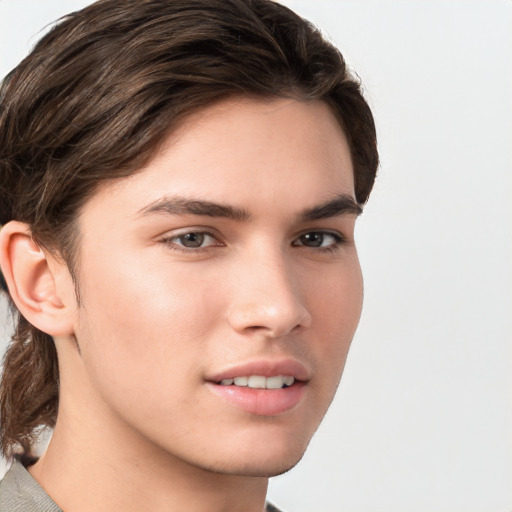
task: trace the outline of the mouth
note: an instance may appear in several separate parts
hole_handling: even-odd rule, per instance
[[[252,375],[248,376],[242,376],[231,378],[223,379],[219,382],[217,384],[221,386],[228,386],[247,387],[253,389],[284,389],[292,386],[296,380],[293,376],[284,376],[280,375],[268,377],[257,375]]]
[[[231,406],[250,414],[260,416],[275,416],[283,414],[295,408],[303,399],[306,392],[309,379],[309,373],[304,366],[293,360],[285,360],[276,362],[268,361],[251,362],[227,369],[207,379],[206,385],[216,396],[221,398]]]

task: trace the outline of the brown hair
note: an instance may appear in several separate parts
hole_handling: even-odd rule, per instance
[[[37,44],[31,54],[5,78],[0,91],[0,225],[14,219],[28,224],[37,243],[63,257],[74,277],[77,232],[75,220],[80,209],[101,181],[130,175],[149,161],[168,134],[187,116],[205,106],[229,96],[286,97],[327,102],[334,111],[348,139],[354,167],[356,200],[363,205],[369,197],[378,164],[375,129],[372,114],[361,93],[360,84],[348,72],[342,55],[310,24],[283,6],[269,0],[101,0],[80,11],[65,17]],[[18,451],[29,455],[38,427],[55,425],[58,400],[58,362],[52,337],[40,331],[16,312],[16,331],[5,357],[0,393],[0,448],[7,457]]]

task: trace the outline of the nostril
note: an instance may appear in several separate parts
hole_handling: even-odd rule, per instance
[[[238,315],[233,311],[229,317],[229,323],[233,329],[242,334],[249,335],[260,335],[269,338],[275,338],[287,335],[291,333],[310,326],[310,314],[304,310],[302,311],[287,311],[275,314],[268,314],[262,313],[260,308],[259,314],[256,309],[253,315],[243,314]]]
[[[303,301],[303,297],[298,293],[293,284],[295,280],[287,277],[282,271],[278,274],[276,269],[276,275],[268,276],[264,280],[256,279],[252,274],[245,286],[237,286],[231,306],[227,313],[228,321],[232,328],[241,334],[250,335],[262,335],[269,338],[279,337],[309,326],[311,320],[310,314]],[[267,274],[269,267],[265,267]],[[272,266],[272,269],[280,268]]]
[[[263,326],[249,326],[245,328],[246,331],[253,332],[259,331],[263,330],[268,329],[267,327]]]

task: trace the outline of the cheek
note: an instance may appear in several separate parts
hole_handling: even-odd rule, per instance
[[[340,267],[331,269],[315,279],[315,284],[310,286],[313,291],[310,298],[311,305],[316,317],[321,320],[322,325],[344,336],[355,332],[362,311],[363,293],[363,282],[361,270],[358,260],[356,255]]]
[[[87,280],[87,285],[83,290],[83,302],[77,334],[77,338],[82,350],[83,359],[94,379],[108,379],[114,383],[143,382],[149,389],[151,381],[158,382],[159,386],[171,387],[173,376],[180,375],[197,360],[197,354],[201,349],[201,340],[205,334],[213,330],[218,319],[220,307],[215,295],[209,292],[210,287],[207,280],[195,278],[171,266],[165,269],[139,270],[136,262],[128,262],[99,273],[90,268],[88,274],[93,277]],[[129,275],[122,270],[127,267],[138,270]]]
[[[329,386],[337,386],[343,369],[349,348],[361,315],[363,298],[363,281],[359,262],[355,259],[349,266],[345,266],[343,270],[326,275],[316,290],[314,297],[314,323],[313,330],[315,334],[316,343],[319,348],[317,354],[318,362]]]

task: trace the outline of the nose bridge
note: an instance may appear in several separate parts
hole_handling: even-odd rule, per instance
[[[284,335],[300,326],[307,327],[311,320],[308,310],[301,294],[298,271],[280,247],[273,245],[266,247],[261,246],[249,256],[245,256],[237,274],[236,290],[229,312],[229,322],[234,329],[240,332],[252,332],[257,331],[268,337],[276,337]]]

